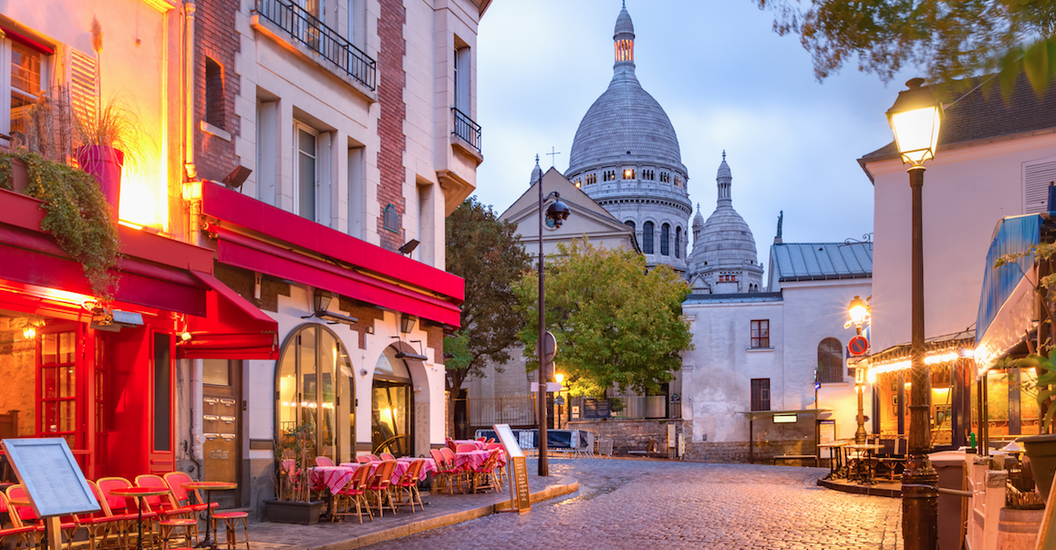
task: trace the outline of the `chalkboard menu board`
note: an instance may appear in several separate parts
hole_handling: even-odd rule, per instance
[[[526,512],[531,508],[530,490],[527,477],[526,460],[514,434],[508,425],[503,424],[493,426],[506,453],[508,464],[512,471],[510,487],[511,491],[511,508],[522,513]]]
[[[99,511],[100,506],[64,438],[27,438],[23,439],[3,439],[3,448],[18,479],[24,485],[36,514],[41,518]]]

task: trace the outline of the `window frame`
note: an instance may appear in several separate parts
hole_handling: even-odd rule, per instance
[[[771,411],[771,403],[770,378],[754,378],[750,380],[750,411]]]
[[[817,369],[817,379],[820,384],[844,383],[845,363],[844,348],[840,340],[834,337],[827,337],[819,341],[817,349],[818,366]],[[826,357],[832,361],[823,368],[823,346],[827,345],[831,348],[826,351]]]
[[[750,344],[750,348],[755,349],[764,349],[771,348],[770,341],[770,334],[769,319],[755,319],[751,321]]]
[[[320,164],[319,144],[320,132],[301,121],[295,119],[293,123],[294,128],[293,143],[293,156],[295,165],[293,171],[294,188],[292,193],[293,201],[293,213],[312,221],[318,221],[318,200]],[[311,216],[304,216],[301,210],[301,193],[303,184],[301,170],[301,154],[300,135],[302,131],[313,136],[315,146],[315,150],[312,156],[314,162],[314,171],[312,184],[313,212]]]
[[[8,37],[3,37],[0,41],[0,62],[5,68],[0,79],[0,132],[10,135],[12,131],[12,124],[13,120],[11,116],[12,102],[12,94],[16,93],[30,99],[31,103],[37,99],[31,93],[14,87],[13,62],[13,56],[15,44],[32,52],[39,56],[39,85],[40,91],[48,90],[50,86],[54,55]]]
[[[642,252],[645,254],[654,254],[655,248],[654,244],[655,236],[655,224],[651,221],[647,221],[643,223],[642,232]]]

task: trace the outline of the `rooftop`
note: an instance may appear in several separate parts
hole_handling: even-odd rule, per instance
[[[860,243],[777,243],[773,244],[774,270],[780,282],[797,281],[866,278],[872,277],[872,242]]]

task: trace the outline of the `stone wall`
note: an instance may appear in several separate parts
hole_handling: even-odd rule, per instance
[[[685,460],[722,463],[749,463],[749,441],[737,441],[735,442],[700,442],[687,444]],[[753,462],[757,464],[771,464],[774,456],[786,454],[816,454],[814,448],[813,441],[797,440],[757,441],[752,447]]]
[[[613,442],[613,455],[630,455],[630,451],[646,451],[651,440],[656,442],[656,452],[669,453],[670,458],[675,458],[675,449],[669,446],[669,425],[675,425],[675,438],[673,442],[677,444],[677,436],[691,426],[689,421],[678,419],[632,420],[617,420],[610,419],[594,421],[569,421],[567,429],[587,430],[595,433],[597,437],[611,438]]]

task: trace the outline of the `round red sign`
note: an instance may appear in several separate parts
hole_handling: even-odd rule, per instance
[[[863,336],[859,336],[852,338],[848,344],[848,350],[851,356],[860,356],[865,354],[868,349],[868,340]]]

